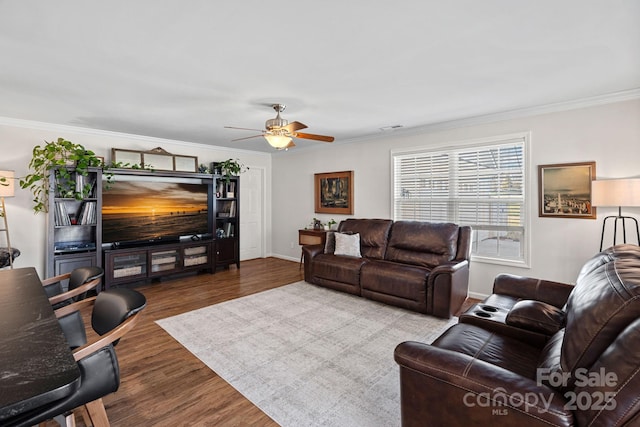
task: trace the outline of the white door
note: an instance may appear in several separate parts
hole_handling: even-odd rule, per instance
[[[264,214],[264,194],[265,170],[262,168],[256,168],[252,167],[240,176],[240,260],[244,260],[264,257],[264,232],[263,228]]]

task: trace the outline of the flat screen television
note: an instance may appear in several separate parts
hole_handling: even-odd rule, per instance
[[[102,237],[103,245],[137,244],[177,240],[184,238],[201,238],[212,234],[212,204],[213,190],[212,180],[199,178],[169,176],[114,174],[110,182],[105,181],[102,196]]]

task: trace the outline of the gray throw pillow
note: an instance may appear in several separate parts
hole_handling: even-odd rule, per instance
[[[361,258],[360,243],[360,237],[359,233],[349,235],[341,233],[335,233],[335,248],[334,255],[342,255],[356,257]]]

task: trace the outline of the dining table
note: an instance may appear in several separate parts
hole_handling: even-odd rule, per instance
[[[35,267],[0,270],[0,426],[6,420],[70,395],[78,388],[80,381],[80,371],[46,294]]]

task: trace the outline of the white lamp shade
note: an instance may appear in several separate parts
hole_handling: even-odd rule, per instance
[[[14,171],[0,171],[0,197],[14,197],[15,186]]]
[[[269,142],[269,144],[275,148],[284,148],[288,146],[292,139],[293,138],[283,135],[277,135],[268,134],[264,135],[265,139]]]
[[[640,206],[640,179],[613,179],[609,180],[598,180],[592,181],[592,206],[635,207]]]

